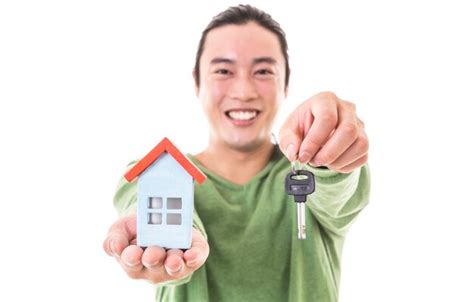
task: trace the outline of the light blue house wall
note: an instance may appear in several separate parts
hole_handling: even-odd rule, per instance
[[[165,152],[140,175],[138,181],[138,189],[137,228],[137,244],[144,247],[151,246],[160,246],[166,248],[178,248],[183,249],[191,247],[192,227],[192,220],[194,197],[193,178],[169,153]],[[162,198],[162,207],[150,209],[150,197]],[[170,209],[169,206],[178,204],[177,200],[169,198],[181,198],[181,209]],[[181,225],[168,223],[176,223],[178,217],[181,217]],[[161,224],[155,224],[158,220],[159,214],[161,214]],[[153,220],[151,222],[149,215],[154,212]],[[157,206],[156,198],[152,205]]]

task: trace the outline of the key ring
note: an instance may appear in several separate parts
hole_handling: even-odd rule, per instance
[[[297,169],[298,170],[303,170],[301,169],[305,166],[301,164],[298,160],[295,160],[291,162],[291,166],[293,174],[296,174]]]

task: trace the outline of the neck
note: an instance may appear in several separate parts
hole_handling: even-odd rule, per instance
[[[221,143],[216,143],[210,142],[209,146],[202,152],[194,156],[207,168],[207,169],[220,176],[236,184],[244,184],[261,171],[267,164],[272,154],[274,146],[269,140],[259,146],[251,150],[242,151]]]

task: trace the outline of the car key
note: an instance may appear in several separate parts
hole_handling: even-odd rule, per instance
[[[288,195],[294,195],[294,200],[297,204],[297,213],[298,235],[298,239],[306,239],[305,224],[305,204],[307,195],[312,194],[315,190],[315,186],[314,175],[310,171],[298,169],[299,170],[293,170],[286,176],[285,181],[285,189]]]

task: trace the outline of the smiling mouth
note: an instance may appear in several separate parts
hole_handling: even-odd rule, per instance
[[[249,121],[255,119],[260,112],[261,111],[255,110],[230,110],[225,112],[226,116],[235,121]]]

